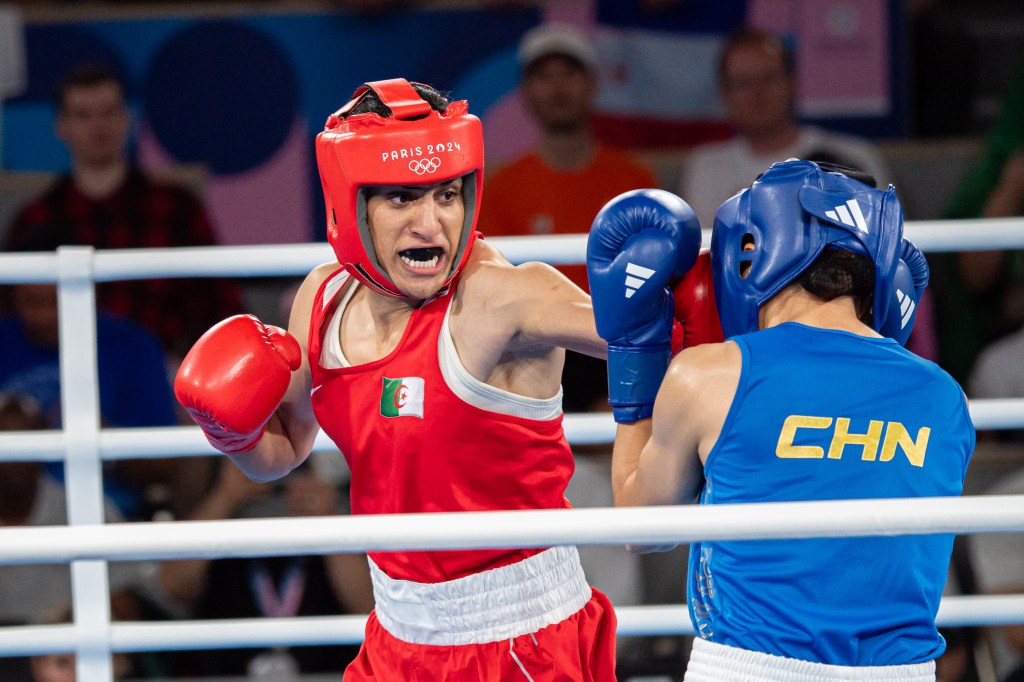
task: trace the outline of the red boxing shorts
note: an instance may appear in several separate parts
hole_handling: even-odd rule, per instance
[[[485,681],[582,682],[614,682],[616,619],[608,597],[587,585],[575,547],[555,547],[511,565],[435,585],[390,579],[371,562],[376,608],[367,623],[365,640],[358,656],[345,671],[344,681],[404,682],[415,681],[476,682]]]

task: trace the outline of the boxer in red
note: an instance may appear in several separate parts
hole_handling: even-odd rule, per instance
[[[287,332],[246,316],[231,318],[210,329],[186,357],[176,378],[176,394],[212,442],[255,481],[283,477],[307,457],[319,426],[333,439],[351,466],[351,511],[364,514],[561,508],[574,463],[562,429],[560,378],[565,348],[604,358],[607,351],[596,330],[589,297],[551,266],[535,263],[514,266],[475,232],[483,181],[483,138],[480,123],[463,101],[449,102],[432,88],[399,79],[368,83],[328,121],[315,146],[327,208],[328,236],[338,260],[311,271],[296,296]],[[346,671],[345,680],[614,680],[616,619],[607,597],[587,585],[575,547],[369,553],[376,603],[359,656]],[[693,250],[679,261],[692,263],[700,240],[682,239],[682,227],[659,247]]]

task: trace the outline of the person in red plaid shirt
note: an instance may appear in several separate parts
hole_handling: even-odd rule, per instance
[[[71,70],[58,89],[56,133],[71,153],[71,172],[60,177],[48,191],[22,208],[10,227],[4,250],[23,251],[67,245],[89,245],[99,249],[213,245],[216,241],[213,228],[200,200],[184,188],[155,181],[133,166],[126,154],[130,122],[123,86],[115,74],[100,67],[82,66]],[[131,319],[155,333],[170,356],[179,358],[211,324],[242,309],[242,293],[235,281],[215,279],[163,279],[105,283],[97,286],[97,307],[107,312]]]

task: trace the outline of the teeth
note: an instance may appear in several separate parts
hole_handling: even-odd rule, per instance
[[[438,263],[439,257],[435,256],[428,260],[424,261],[417,261],[403,255],[404,256],[400,256],[401,260],[412,268],[421,269],[428,269],[434,267]]]

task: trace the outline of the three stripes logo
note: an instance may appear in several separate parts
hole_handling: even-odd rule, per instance
[[[897,299],[900,304],[900,308],[902,317],[901,322],[901,329],[906,327],[914,313],[916,305],[912,298],[901,290],[897,288],[896,293]]]
[[[634,294],[656,271],[630,262],[626,265],[625,294],[625,298],[631,298]]]
[[[853,198],[846,202],[837,206],[832,210],[826,211],[825,215],[831,219],[857,229],[867,234],[868,228],[864,216],[858,203]]]

